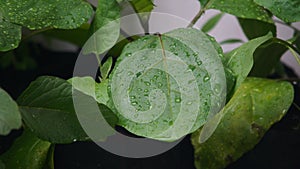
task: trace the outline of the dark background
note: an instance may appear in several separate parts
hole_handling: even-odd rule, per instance
[[[130,159],[117,156],[105,151],[92,142],[79,142],[67,145],[57,145],[55,151],[55,169],[154,169],[194,169],[194,165],[193,148],[190,142],[189,135],[183,141],[174,148],[158,156],[142,159]],[[229,169],[300,169],[300,112],[293,105],[286,116],[278,123],[273,126],[266,134],[261,141],[256,147],[234,163],[226,168]],[[64,53],[51,51],[37,44],[30,44],[30,56],[35,60],[36,64],[34,68],[27,70],[18,70],[12,65],[4,69],[0,68],[0,86],[10,94],[15,100],[25,88],[34,80],[39,76],[44,75],[56,76],[67,79],[72,77],[73,69],[78,53]],[[0,153],[4,152],[11,144],[15,138],[21,134],[21,131],[14,131],[8,136],[4,137],[0,137],[0,145],[1,143]],[[299,83],[295,84],[295,102],[300,106],[299,89]],[[296,76],[290,71],[288,71],[291,78]]]

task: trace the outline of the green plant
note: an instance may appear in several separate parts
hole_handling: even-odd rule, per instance
[[[0,36],[1,66],[5,67],[11,64],[20,69],[26,69],[35,62],[26,54],[27,42],[37,34],[73,43],[83,48],[83,53],[96,55],[100,71],[99,83],[90,77],[77,77],[67,80],[55,77],[43,76],[33,81],[15,102],[4,90],[0,89],[0,118],[0,135],[7,135],[12,129],[24,128],[23,133],[6,152],[0,156],[0,168],[13,169],[33,169],[54,168],[53,155],[55,144],[66,144],[78,141],[86,141],[90,140],[77,119],[73,95],[85,101],[87,106],[91,102],[96,101],[103,116],[102,122],[106,121],[112,126],[122,126],[132,133],[144,137],[168,142],[177,140],[188,134],[192,134],[192,142],[195,149],[195,166],[200,169],[224,168],[250,150],[257,144],[269,128],[283,117],[293,102],[294,90],[281,70],[282,66],[279,60],[285,51],[290,50],[300,65],[300,50],[299,35],[300,31],[292,26],[292,22],[300,21],[300,2],[296,0],[220,0],[200,0],[201,9],[187,28],[176,29],[165,34],[141,35],[124,38],[120,43],[116,43],[120,37],[120,21],[122,6],[131,5],[139,17],[141,23],[147,32],[150,13],[155,6],[151,0],[118,1],[114,0],[98,0],[99,5],[95,7],[83,0],[59,0],[55,1],[45,0],[40,1],[28,0],[20,2],[16,0],[0,0]],[[212,37],[207,34],[224,15],[218,14],[206,23],[202,30],[191,28],[201,17],[204,12],[210,9],[216,9],[236,16],[249,40],[237,48],[224,54],[219,43]],[[280,18],[284,24],[293,29],[294,37],[287,41],[277,38],[273,16]],[[107,60],[103,63],[98,56],[108,50]],[[275,73],[283,75],[276,79],[269,79],[268,76]],[[112,133],[108,132],[96,139],[103,140]],[[15,57],[21,57],[24,62],[15,62]],[[222,43],[233,43],[241,41],[234,39]],[[122,98],[130,98],[128,104]],[[94,15],[91,24],[87,22]],[[223,97],[227,105],[223,105]]]

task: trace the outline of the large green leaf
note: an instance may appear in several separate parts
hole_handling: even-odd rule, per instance
[[[239,18],[239,22],[244,32],[248,39],[252,39],[260,37],[266,35],[267,33],[272,32],[274,37],[276,37],[276,27],[274,23],[268,23],[257,20],[251,19],[245,19]]]
[[[219,114],[210,120],[209,123],[218,123],[217,128],[211,137],[206,142],[202,143],[200,136],[201,129],[196,132],[192,135],[192,141],[195,151],[195,165],[197,169],[222,169],[239,158],[246,152],[250,150],[258,143],[265,133],[272,125],[283,117],[287,111],[293,100],[294,94],[292,85],[287,82],[267,80],[268,79],[248,78],[236,92],[230,101]]]
[[[0,135],[7,135],[11,130],[20,128],[22,123],[21,120],[21,116],[19,111],[18,106],[15,102],[4,90],[0,88],[0,103],[1,101],[0,108]]]
[[[254,0],[254,2],[264,7],[269,10],[276,16],[286,22],[295,22],[300,21],[300,1],[298,0],[271,0],[273,1],[267,0]]]
[[[21,94],[17,101],[19,105],[22,116],[25,123],[35,134],[42,139],[47,140],[53,143],[70,143],[74,141],[80,141],[87,140],[88,138],[81,126],[78,120],[74,109],[73,100],[72,85],[66,81],[55,77],[49,77],[45,76],[39,78],[31,83],[29,87]]]
[[[236,83],[235,90],[236,90],[248,75],[252,68],[253,64],[253,55],[256,49],[262,44],[273,37],[271,33],[270,33],[266,35],[265,36],[254,39],[246,43],[230,52],[226,54],[226,59],[225,63],[226,67],[227,67],[232,70],[234,76],[236,76]]]
[[[131,132],[138,135],[159,140],[170,141],[176,140],[195,130],[204,124],[206,119],[218,112],[222,105],[222,102],[225,97],[226,83],[225,75],[220,52],[221,48],[217,45],[213,39],[201,31],[194,29],[177,29],[162,35],[149,35],[141,38],[125,46],[110,77],[110,83],[108,87],[109,94],[113,103],[112,109],[117,112],[119,119],[119,125],[123,126]]]
[[[0,39],[4,39],[4,41],[1,40],[0,51],[5,51],[16,48],[20,40],[21,34],[21,26],[27,27],[32,30],[47,28],[74,29],[78,27],[89,20],[93,12],[92,7],[88,3],[81,0],[59,0],[55,1],[47,0],[40,1],[32,0],[26,0],[22,1],[14,0],[0,0],[0,29],[2,30],[0,34]],[[7,33],[3,32],[6,31]]]
[[[223,12],[225,12],[236,16],[242,18],[254,19],[263,21],[271,23],[273,22],[267,11],[262,7],[258,5],[252,0],[220,0],[222,1],[216,0],[199,0],[201,4],[203,9],[217,9]]]
[[[44,169],[43,167],[48,163],[47,159],[49,148],[50,150],[51,144],[49,142],[38,139],[34,134],[29,131],[24,131],[22,135],[15,141],[9,150],[2,155],[0,157],[5,166],[5,169]]]
[[[97,55],[101,54],[105,52],[114,46],[117,41],[119,37],[120,31],[120,8],[118,4],[115,0],[98,0],[98,6],[96,12],[95,17],[90,28],[91,35],[92,33],[94,34],[90,38],[86,43],[83,49],[84,50],[84,54],[94,53]]]

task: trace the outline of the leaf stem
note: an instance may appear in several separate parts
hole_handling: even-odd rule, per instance
[[[202,9],[202,6],[200,10],[192,20],[188,26],[189,27],[193,27],[205,12],[214,1],[215,0],[209,0],[203,7]]]

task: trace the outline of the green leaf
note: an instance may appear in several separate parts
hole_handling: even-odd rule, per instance
[[[152,0],[132,0],[130,1],[129,1],[135,11],[138,15],[140,19],[142,25],[145,29],[146,33],[147,32],[149,28],[148,29],[149,25],[148,24],[151,13],[151,12],[154,8],[155,5],[154,4]]]
[[[224,14],[222,13],[220,13],[216,15],[209,19],[203,26],[201,30],[204,32],[208,32],[212,30],[217,24],[221,19],[222,18]]]
[[[300,21],[300,1],[298,0],[271,0],[273,1],[267,0],[254,0],[254,2],[264,7],[269,10],[276,16],[286,22],[295,22]]]
[[[98,0],[98,7],[96,11],[95,17],[90,28],[90,33],[93,34],[90,38],[86,43],[83,49],[83,53],[85,54],[94,53],[97,55],[101,54],[105,52],[114,46],[118,39],[120,34],[120,8],[118,4],[115,0]]]
[[[2,43],[0,43],[0,50],[5,51],[16,48],[19,43],[21,39],[21,26],[27,27],[31,30],[34,30],[48,28],[73,29],[78,27],[89,20],[93,12],[92,7],[88,3],[81,0],[59,0],[55,1],[47,0],[40,1],[30,0],[25,1],[11,0],[9,2],[6,0],[0,0],[0,17],[2,13],[2,17],[0,19],[0,29],[1,33],[0,39]],[[4,33],[5,30],[8,33]]]
[[[109,57],[105,63],[100,67],[100,69],[102,80],[103,80],[107,79],[112,67],[113,62],[112,57]]]
[[[237,43],[244,43],[244,41],[240,39],[227,39],[222,41],[221,40],[220,45],[230,44]]]
[[[0,51],[8,51],[12,49],[15,49],[18,45],[21,40],[21,26],[5,21],[0,19]],[[0,11],[1,13],[1,8]]]
[[[21,94],[17,101],[19,104],[22,117],[26,125],[39,137],[44,140],[47,140],[53,143],[70,143],[74,141],[83,141],[88,139],[87,135],[83,130],[78,120],[74,109],[73,100],[72,85],[65,80],[54,77],[49,77],[45,76],[39,78],[31,83],[29,87]]]
[[[241,18],[245,18],[252,19],[260,20],[266,22],[273,23],[273,22],[267,11],[262,7],[253,2],[253,0],[220,0],[222,1],[214,0],[199,0],[204,9],[217,9],[223,12],[231,14]]]
[[[257,20],[249,19],[245,19],[239,18],[239,22],[244,32],[248,39],[252,39],[260,37],[265,35],[270,32],[272,32],[274,37],[276,37],[276,27],[274,23],[268,23]]]
[[[125,46],[121,55],[118,59],[114,69],[110,76],[110,83],[108,87],[108,92],[113,104],[112,110],[116,112],[119,118],[119,124],[134,134],[154,139],[166,141],[174,141],[194,131],[205,123],[206,119],[212,116],[220,110],[222,103],[225,98],[226,82],[224,70],[222,63],[222,54],[219,53],[221,49],[214,40],[201,31],[194,29],[177,29],[162,35],[149,35],[141,38]]]
[[[236,76],[236,81],[235,90],[236,90],[248,75],[252,68],[253,64],[253,55],[256,49],[265,42],[273,37],[271,33],[270,33],[266,35],[265,36],[254,39],[248,42],[237,48],[226,54],[226,59],[225,63],[226,67],[227,67],[232,70],[234,76]]]
[[[69,78],[68,82],[71,83],[74,88],[89,96],[91,96],[99,103],[106,105],[109,99],[109,97],[107,91],[108,82],[107,80],[103,81],[100,83],[96,83],[94,79],[91,77],[74,77],[70,79]]]
[[[214,133],[206,142],[202,143],[200,139],[200,135],[201,129],[192,134],[192,141],[195,151],[195,165],[197,169],[222,169],[239,158],[245,153],[253,148],[261,139],[265,133],[272,125],[283,117],[287,111],[293,100],[294,94],[292,85],[287,82],[255,78],[248,78],[236,92],[230,101],[219,114],[210,120],[209,123],[219,123]]]
[[[0,87],[0,103],[1,101],[0,108],[0,135],[5,135],[9,134],[11,130],[20,128],[22,124],[21,117],[18,107],[18,106],[14,100],[2,89]]]
[[[250,73],[250,76],[261,77],[266,77],[271,74],[280,61],[280,59],[285,52],[286,52],[288,48],[280,44],[276,43],[272,43],[267,46],[262,45],[262,46],[257,49],[254,54],[254,64],[252,69]]]
[[[2,155],[0,157],[5,166],[5,169],[43,169],[44,166],[47,161],[47,157],[49,149],[51,145],[49,142],[38,139],[34,134],[30,132],[25,130],[21,136],[15,141],[10,149]]]

